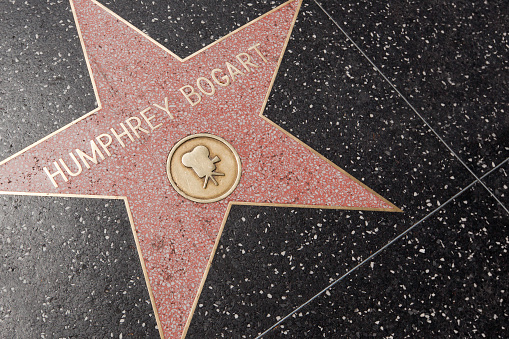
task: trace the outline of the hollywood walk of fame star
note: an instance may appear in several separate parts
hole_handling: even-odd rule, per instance
[[[182,60],[94,0],[71,0],[99,105],[98,109],[24,150],[5,160],[0,167],[0,191],[26,194],[125,197],[161,333],[166,338],[180,337],[188,326],[226,217],[232,204],[244,204],[395,211],[399,209],[261,115],[263,111],[300,7],[300,0],[292,0],[188,57]],[[242,167],[240,182],[227,197],[219,201],[205,204],[191,201],[176,192],[168,180],[167,159],[172,147],[188,135],[207,133],[225,139],[238,153]],[[218,184],[223,177],[217,176]]]

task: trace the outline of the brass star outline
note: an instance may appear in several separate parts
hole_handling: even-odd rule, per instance
[[[267,118],[263,114],[273,86],[301,6],[302,0],[299,0],[292,22],[281,52],[263,103],[258,116],[291,138],[355,182],[392,207],[388,209],[384,208],[380,209],[330,206],[324,205],[287,204],[271,203],[259,203],[232,201],[229,202],[206,267],[183,332],[181,337],[185,337],[188,328],[209,270],[232,205],[242,205],[311,208],[356,210],[379,210],[391,212],[401,212],[401,210],[334,164],[310,147]],[[159,317],[155,299],[150,284],[135,225],[127,196],[68,194],[25,192],[7,192],[1,191],[0,194],[9,195],[44,196],[123,200],[125,204],[140,260],[156,318],[161,337],[164,338],[163,328]],[[90,78],[92,83],[97,103],[97,107],[81,117],[64,126],[15,154],[0,162],[0,167],[20,155],[99,111],[103,108],[92,69],[75,8],[74,0],[69,0]],[[285,6],[296,1],[290,0],[206,46],[185,58],[181,58],[105,6],[94,0],[89,0],[141,35],[177,60],[183,63],[202,53],[208,49]]]

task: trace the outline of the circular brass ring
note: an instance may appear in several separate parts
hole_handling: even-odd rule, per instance
[[[192,201],[200,203],[210,203],[219,201],[230,195],[235,189],[240,181],[241,175],[241,162],[238,154],[231,144],[222,138],[212,134],[204,133],[200,133],[187,136],[176,143],[172,148],[168,156],[166,165],[168,178],[173,188],[182,196]],[[193,168],[185,167],[182,160],[184,152],[192,153],[197,146],[205,146],[209,151],[212,158],[220,159],[217,163],[217,171],[209,182],[205,181],[206,188],[201,186],[202,181]],[[213,162],[209,157],[208,161]],[[212,165],[215,169],[216,165]]]

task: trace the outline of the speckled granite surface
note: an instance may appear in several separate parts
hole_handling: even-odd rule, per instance
[[[111,336],[117,338],[121,335],[151,338],[158,335],[157,326],[150,302],[125,206],[123,200],[79,199],[48,197],[0,196],[2,234],[0,253],[1,258],[0,293],[2,302],[0,309],[0,336],[4,338],[59,338],[85,335],[90,338]]]
[[[355,183],[359,182],[404,212],[396,213],[379,210],[330,209],[237,205],[230,209],[191,319],[181,315],[196,295],[163,297],[156,293],[156,303],[152,305],[128,215],[129,207],[145,225],[137,233],[150,249],[145,261],[157,252],[167,253],[167,263],[155,268],[162,278],[159,291],[178,282],[181,286],[168,292],[196,290],[179,280],[186,269],[200,271],[193,241],[206,238],[204,248],[214,243],[216,231],[203,230],[189,218],[190,231],[172,232],[171,217],[161,212],[174,194],[160,169],[147,171],[172,143],[170,137],[147,136],[125,148],[137,156],[113,156],[116,166],[111,168],[130,188],[101,186],[100,195],[145,195],[139,206],[157,206],[138,215],[136,201],[126,208],[124,200],[0,195],[0,337],[159,337],[154,305],[164,319],[180,319],[165,330],[166,338],[179,338],[187,321],[187,338],[232,337],[238,338],[425,337],[507,337],[508,234],[508,159],[509,155],[507,9],[503,1],[478,4],[455,2],[426,4],[402,1],[381,4],[370,2],[303,1],[266,105],[263,115],[348,173]],[[66,1],[12,1],[0,3],[0,26],[5,33],[0,39],[0,161],[10,156],[98,107],[70,3]],[[87,48],[104,107],[112,111],[129,103],[119,114],[123,121],[144,104],[152,105],[152,95],[173,82],[197,77],[191,67],[176,78],[147,85],[143,77],[163,72],[165,65],[155,71],[149,59],[169,50],[183,59],[284,2],[280,1],[218,2],[191,1],[153,2],[100,0],[101,4],[158,42],[145,62],[142,57],[151,43],[114,35],[100,24],[107,16],[88,10],[88,28],[98,19],[95,33],[104,43],[125,41],[114,50],[137,56],[108,62],[106,44],[92,45]],[[23,183],[36,182],[38,177],[6,162],[0,165],[2,187],[13,189]],[[165,236],[182,237],[191,248],[169,253]],[[273,201],[290,202],[295,191],[274,189]],[[171,131],[185,135],[200,131],[190,120]],[[246,108],[258,105],[255,88],[241,96]],[[259,142],[246,132],[239,154]],[[175,102],[174,117],[188,116],[184,102]],[[236,135],[231,117],[217,133]],[[170,143],[146,156],[140,154],[153,143]],[[77,139],[100,130],[99,123],[75,134]],[[33,166],[34,173],[46,165],[39,154]],[[139,81],[126,92],[119,91],[130,78]],[[307,168],[290,156],[289,168]],[[57,143],[49,152],[56,154],[69,145]],[[307,192],[321,191],[319,177]],[[252,196],[236,194],[246,201],[256,202],[257,191]],[[73,5],[96,4],[88,0],[78,0]],[[299,176],[282,176],[289,184]],[[84,21],[81,33],[91,34]],[[131,179],[145,172],[146,180]],[[91,194],[83,185],[77,193]],[[263,69],[251,73],[262,79]],[[52,192],[50,187],[32,192]],[[206,261],[210,252],[199,254]]]
[[[507,102],[509,87],[507,74],[509,70],[508,42],[509,14],[506,1],[493,1],[482,3],[458,1],[439,1],[424,5],[415,1],[400,1],[385,3],[371,1],[341,2],[324,0],[322,5],[382,71],[410,101],[417,110],[472,170],[478,175],[486,172],[509,156],[507,143],[509,124]]]
[[[12,155],[85,114],[96,107],[96,101],[74,20],[68,1],[1,1],[0,6],[0,28],[3,36],[0,42],[0,60],[1,66],[0,89],[0,156],[2,160]]]
[[[423,336],[444,337],[505,337],[508,331],[506,299],[509,274],[507,267],[507,255],[508,247],[507,234],[509,223],[504,212],[499,210],[496,202],[477,184],[404,237],[383,253],[296,314],[266,337],[271,338],[293,338],[305,336],[314,338],[349,337],[366,337],[370,336],[410,338]]]

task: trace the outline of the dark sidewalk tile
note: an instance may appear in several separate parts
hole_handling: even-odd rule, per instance
[[[265,338],[374,337],[467,337],[504,338],[509,332],[507,297],[509,282],[508,258],[507,253],[509,246],[509,219],[505,212],[501,213],[494,199],[481,186],[477,184],[376,257],[297,313],[270,333]]]
[[[509,79],[507,75],[509,68],[508,42],[509,14],[505,1],[476,2],[454,1],[436,1],[429,3],[399,0],[388,3],[371,1],[343,2],[332,0],[321,0],[322,5],[396,86],[460,157],[478,175],[483,174],[509,156],[509,120],[508,115]]]
[[[368,256],[372,250],[382,245],[384,240],[394,236],[398,229],[395,225],[401,216],[392,212],[314,210],[289,208],[233,206],[229,216],[188,332],[188,338],[209,337],[245,338],[254,336],[299,305]]]
[[[54,2],[35,0],[27,1],[0,1],[0,30],[2,34],[0,41],[0,112],[0,161],[10,156],[96,108],[96,99],[85,61],[69,1],[58,1]]]
[[[0,195],[0,338],[31,338],[76,337],[99,338],[129,336],[152,338],[159,336],[149,296],[131,228],[123,200],[112,200]]]
[[[507,208],[509,208],[509,162],[503,165],[483,179],[483,181],[488,187],[502,203]]]
[[[206,0],[187,1],[183,0],[161,1],[130,1],[128,5],[123,0],[100,0],[98,1],[147,34],[156,41],[180,57],[185,58],[256,18],[284,3],[284,0],[269,1],[265,0],[241,1],[223,1],[216,3]]]
[[[314,3],[304,2],[264,114],[402,209],[404,213],[394,213],[367,211],[318,210],[287,208],[235,206],[228,217],[222,236],[188,333],[189,338],[206,337],[251,337],[257,335],[339,277],[470,183],[472,177],[408,108],[342,35]]]

